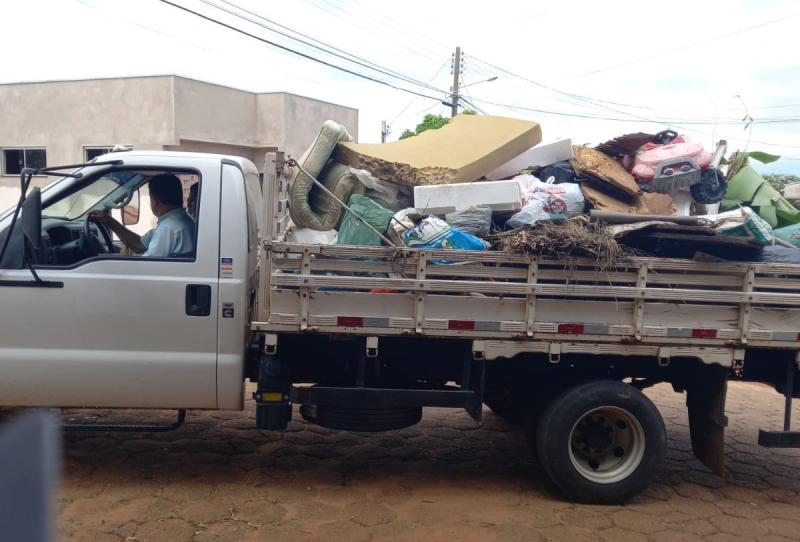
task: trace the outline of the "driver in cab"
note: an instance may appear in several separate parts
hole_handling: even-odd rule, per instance
[[[158,220],[157,226],[142,236],[128,229],[106,212],[94,210],[91,214],[94,219],[108,226],[128,248],[131,252],[150,258],[180,258],[193,256],[195,251],[195,222],[183,206],[183,189],[180,181],[174,174],[159,174],[148,181],[151,210]]]

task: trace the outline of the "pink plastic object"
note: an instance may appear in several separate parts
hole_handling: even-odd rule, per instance
[[[702,170],[709,166],[712,156],[701,144],[692,142],[685,136],[679,135],[669,144],[663,145],[655,143],[647,143],[638,150],[636,155],[632,174],[640,180],[646,182],[652,180],[656,173],[658,165],[663,162],[680,158],[691,158]]]

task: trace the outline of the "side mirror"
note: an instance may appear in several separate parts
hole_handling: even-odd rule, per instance
[[[27,196],[21,207],[22,216],[21,216],[23,236],[27,242],[29,247],[35,251],[40,250],[42,243],[42,217],[41,190],[37,187],[32,190]]]
[[[140,217],[140,199],[139,188],[133,193],[129,203],[122,208],[122,224],[126,226],[138,224]]]

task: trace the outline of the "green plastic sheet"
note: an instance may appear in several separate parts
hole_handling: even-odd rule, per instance
[[[773,232],[776,237],[788,242],[792,244],[796,247],[800,248],[800,224],[794,224],[786,227],[775,229]]]
[[[338,232],[337,244],[344,245],[377,246],[381,245],[381,239],[367,226],[350,212],[345,212],[345,216],[342,221]],[[348,204],[353,211],[382,234],[386,232],[394,212],[381,206],[366,196],[355,194],[350,197]]]
[[[800,210],[797,209],[777,191],[754,169],[750,166],[745,166],[729,181],[723,205],[724,208],[732,208],[740,205],[749,206],[772,227],[783,226],[800,223]]]

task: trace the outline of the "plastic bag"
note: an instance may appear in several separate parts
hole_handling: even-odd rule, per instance
[[[554,178],[556,184],[571,182],[576,181],[576,175],[570,161],[566,159],[566,161],[559,162],[539,168],[535,168],[531,170],[535,175],[542,179]]]
[[[457,228],[462,231],[483,239],[490,234],[492,215],[492,210],[488,207],[477,207],[473,206],[463,210],[445,214],[445,220],[451,226]]]
[[[792,244],[796,247],[800,248],[800,224],[795,224],[793,225],[787,226],[773,230],[774,235],[778,238]]]
[[[336,244],[337,236],[337,230],[330,230],[320,231],[309,228],[297,228],[291,230],[288,236],[288,240],[291,242],[303,244]]]
[[[403,233],[403,238],[406,245],[413,248],[436,249],[479,250],[484,250],[490,248],[488,243],[468,233],[452,227],[444,221],[435,217],[429,217],[419,222],[413,229]]]
[[[523,204],[527,202],[528,196],[528,192],[533,190],[537,183],[543,183],[540,179],[533,175],[529,174],[522,174],[514,177],[512,180],[517,182],[520,188],[520,192],[522,196]]]
[[[399,211],[413,205],[413,188],[397,183],[376,178],[369,171],[362,169],[349,168],[350,172],[363,184],[366,189],[365,195],[384,207],[395,211]]]
[[[544,221],[553,220],[552,216],[544,210],[544,202],[534,199],[524,205],[521,211],[513,215],[506,221],[506,229],[516,229],[528,225],[533,225],[540,221]]]
[[[414,228],[416,222],[428,216],[415,208],[410,207],[394,213],[387,232],[388,238],[394,242],[398,246],[404,246],[405,244],[403,237],[404,232],[408,231]]]
[[[770,245],[774,244],[774,237],[772,229],[769,224],[751,209],[747,207],[741,207],[740,209],[714,215],[707,215],[703,217],[711,221],[715,230],[719,231],[722,235],[738,237],[744,237],[752,239],[762,245]]]
[[[524,204],[522,210],[512,216],[506,223],[508,228],[513,229],[528,225],[532,225],[539,221],[546,220],[561,220],[579,215],[584,212],[585,202],[584,197],[579,185],[575,183],[568,183],[554,184],[544,183],[531,176],[519,176],[514,178],[519,182],[523,192]]]
[[[345,216],[342,220],[336,244],[345,245],[377,246],[381,245],[381,239],[366,225],[347,210]],[[356,194],[351,197],[348,203],[349,207],[359,216],[381,233],[385,233],[393,215],[392,211],[384,208],[367,197]]]
[[[764,246],[753,261],[776,263],[781,263],[800,264],[800,250],[782,246]]]

